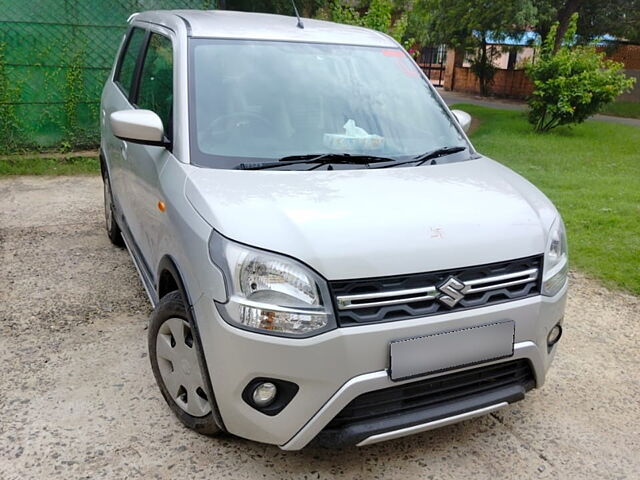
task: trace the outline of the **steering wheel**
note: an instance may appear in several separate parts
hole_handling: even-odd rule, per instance
[[[244,111],[246,112],[236,112],[220,116],[210,123],[210,134],[214,136],[228,134],[234,131],[239,131],[246,128],[251,125],[259,124],[262,128],[262,130],[269,131],[271,128],[271,123],[265,118],[257,113]]]

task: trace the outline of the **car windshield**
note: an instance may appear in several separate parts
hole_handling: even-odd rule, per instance
[[[302,155],[343,154],[391,158],[400,161],[444,147],[468,146],[417,67],[402,49],[325,44],[207,39],[192,39],[190,43],[190,120],[192,164],[215,168],[235,168],[248,162],[272,162],[281,158]],[[459,159],[470,157],[457,153]]]

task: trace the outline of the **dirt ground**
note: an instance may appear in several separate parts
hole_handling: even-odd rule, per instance
[[[372,446],[334,451],[313,448],[294,453],[228,436],[210,439],[187,430],[173,417],[155,385],[147,355],[145,329],[150,308],[127,252],[111,246],[103,229],[101,181],[96,177],[32,178],[0,179],[0,334],[0,480],[39,478],[215,478],[324,479],[563,478],[640,478],[640,350],[638,346],[640,298],[606,290],[596,282],[574,272],[563,339],[544,388],[532,392],[524,401],[488,416],[422,434]]]

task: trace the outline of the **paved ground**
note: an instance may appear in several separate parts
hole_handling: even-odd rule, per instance
[[[146,352],[146,319],[150,310],[127,253],[109,245],[103,229],[99,177],[0,179],[0,257],[3,269],[0,287],[0,480],[95,478],[371,479],[524,478],[640,478],[640,386],[638,336],[639,298],[605,290],[597,283],[574,273],[563,341],[545,387],[530,394],[526,400],[490,416],[403,439],[360,449],[352,448],[339,452],[316,449],[292,452],[231,437],[206,438],[186,430],[172,416],[155,386]]]
[[[524,110],[527,108],[526,103],[520,101],[477,96],[458,92],[446,91],[441,87],[437,90],[448,105],[459,103],[466,103],[493,108],[511,110]],[[612,123],[617,123],[640,127],[640,119],[618,117],[607,115],[595,115],[590,119]]]

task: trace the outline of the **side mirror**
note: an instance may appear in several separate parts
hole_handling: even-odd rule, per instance
[[[165,138],[162,121],[158,115],[152,111],[139,109],[115,111],[110,116],[110,123],[113,134],[118,138],[125,141],[146,145],[159,146],[168,146],[170,142]]]
[[[465,133],[469,131],[471,124],[472,117],[467,113],[461,110],[452,110],[452,112]]]

